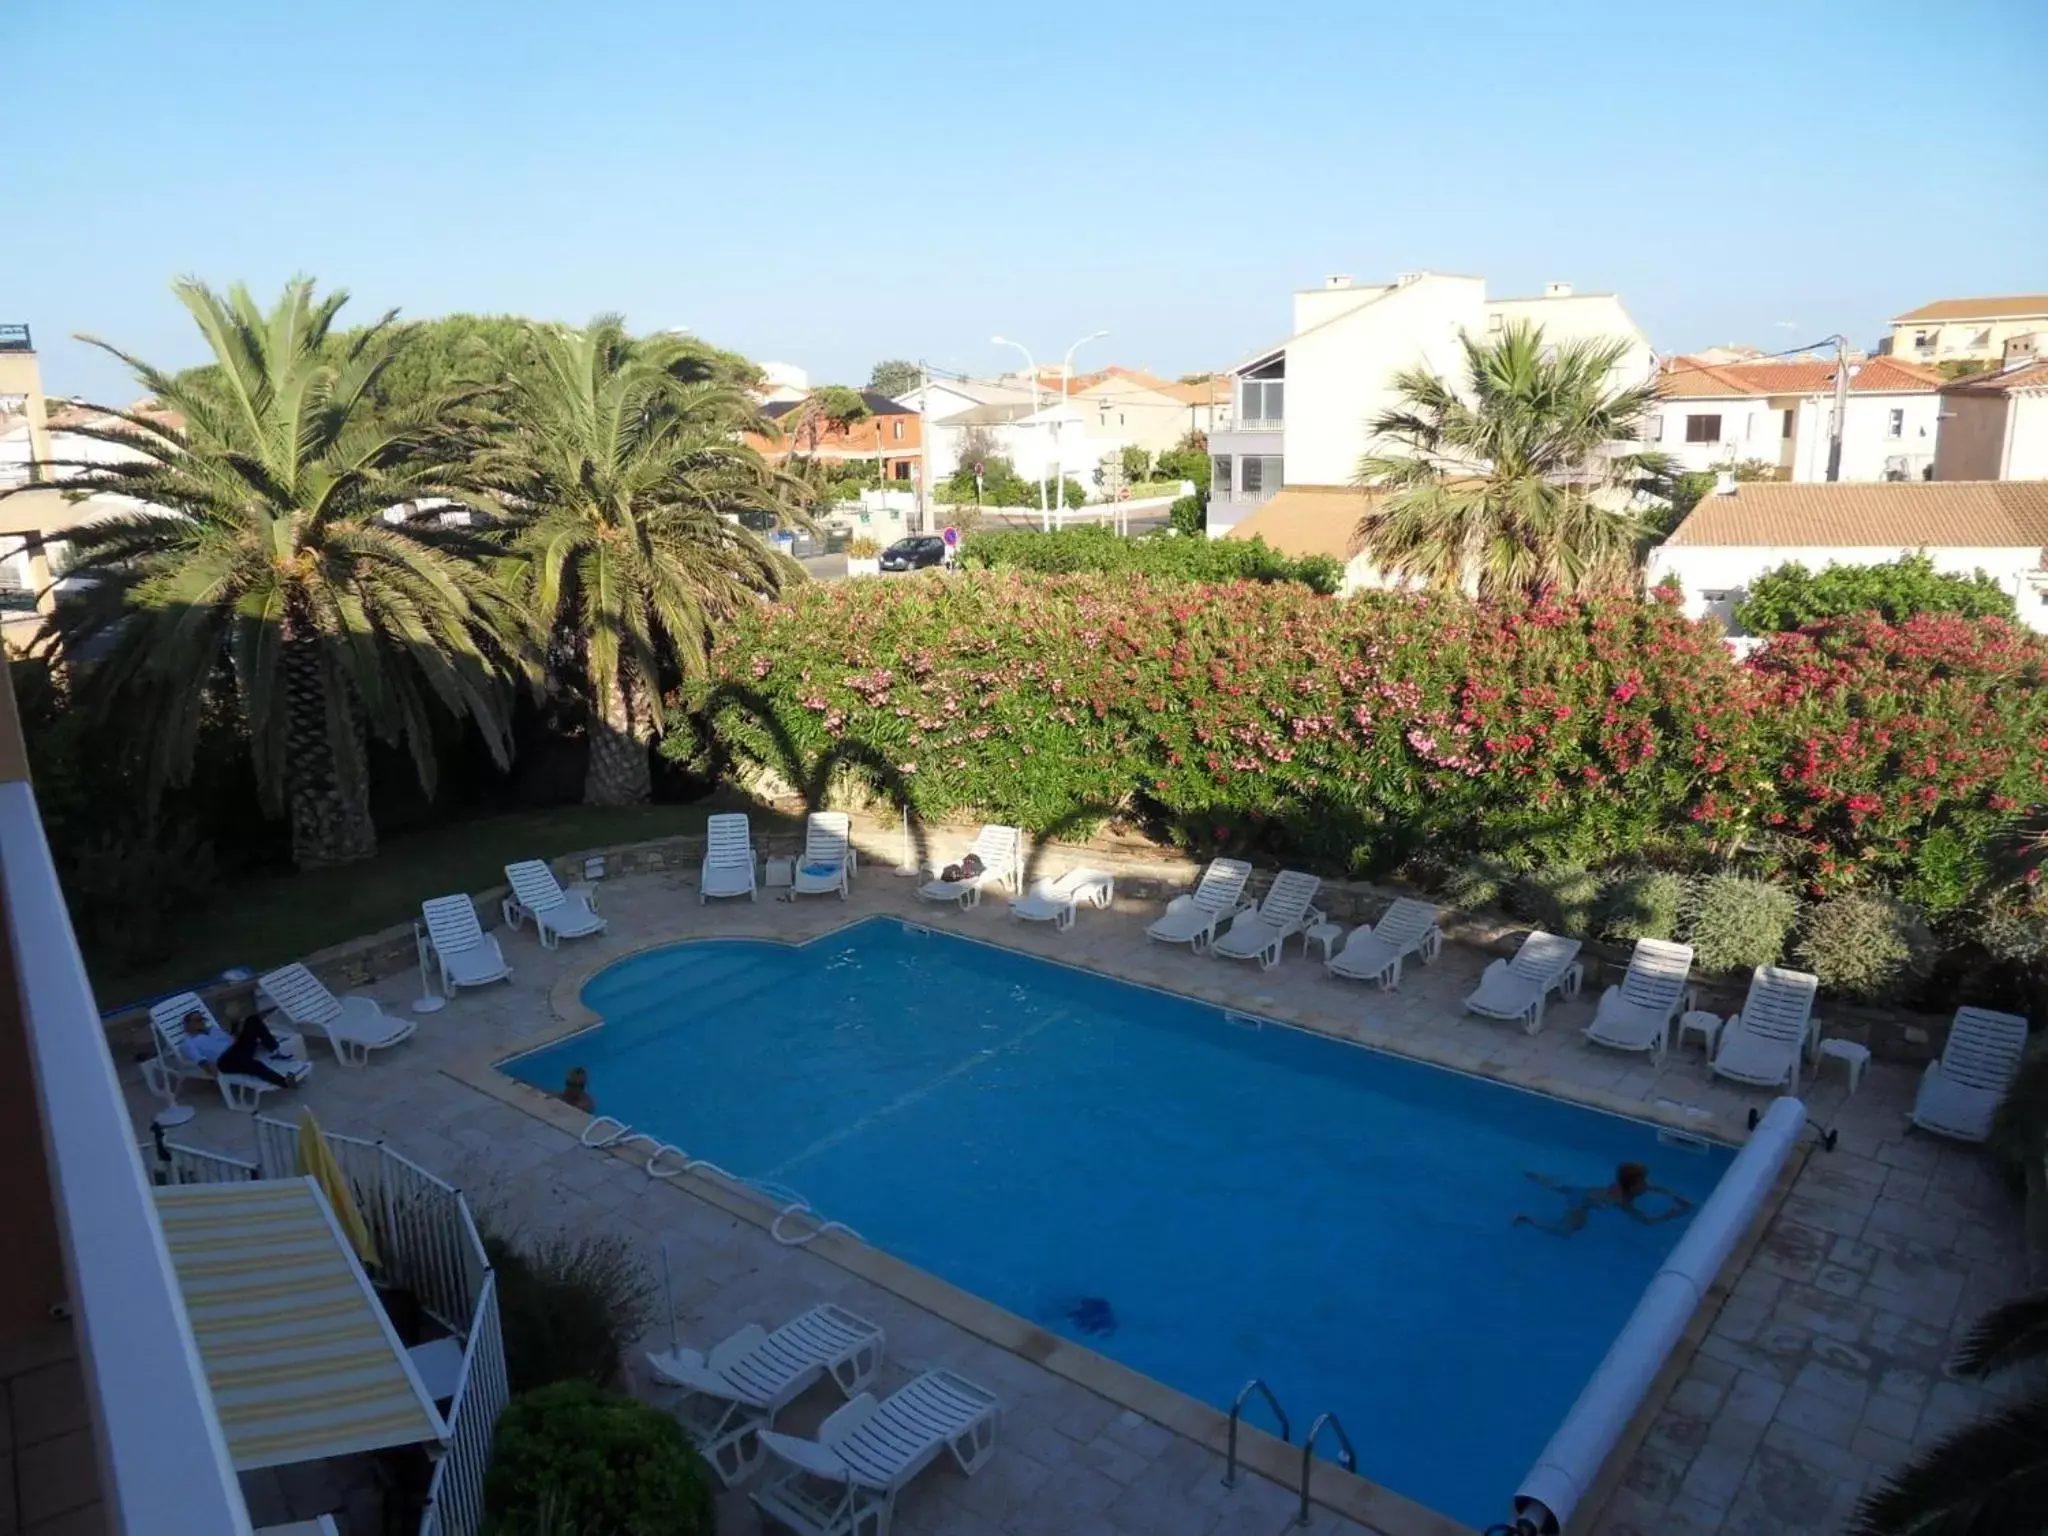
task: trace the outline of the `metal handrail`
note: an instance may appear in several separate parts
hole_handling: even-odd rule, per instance
[[[30,326],[25,323],[0,323],[0,351],[26,351],[33,350]]]
[[[1226,1469],[1222,1482],[1225,1488],[1235,1488],[1237,1481],[1237,1453],[1239,1425],[1243,1407],[1254,1391],[1264,1398],[1279,1422],[1281,1439],[1285,1442],[1291,1442],[1291,1426],[1289,1418],[1271,1390],[1261,1378],[1253,1378],[1244,1385],[1234,1399],[1229,1418]]]
[[[1327,1425],[1336,1432],[1341,1450],[1340,1463],[1347,1472],[1357,1473],[1357,1460],[1355,1451],[1337,1415],[1327,1410],[1314,1421],[1304,1441],[1302,1456],[1302,1469],[1299,1489],[1300,1503],[1295,1525],[1303,1528],[1310,1524],[1310,1484],[1315,1443],[1322,1429]]]

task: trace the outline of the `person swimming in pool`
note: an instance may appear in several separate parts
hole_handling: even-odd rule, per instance
[[[1514,1225],[1526,1224],[1557,1235],[1569,1235],[1583,1228],[1591,1211],[1598,1209],[1618,1209],[1643,1224],[1652,1225],[1672,1220],[1691,1209],[1691,1202],[1673,1191],[1650,1183],[1647,1166],[1633,1161],[1618,1165],[1613,1183],[1603,1189],[1564,1184],[1543,1173],[1530,1172],[1525,1176],[1544,1187],[1565,1195],[1571,1203],[1562,1218],[1552,1223],[1523,1213],[1515,1216]],[[1640,1197],[1651,1194],[1663,1196],[1671,1202],[1667,1209],[1652,1214],[1635,1204]]]

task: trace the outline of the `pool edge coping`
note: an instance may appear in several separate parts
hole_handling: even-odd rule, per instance
[[[1064,1338],[858,1238],[825,1231],[801,1246],[854,1275],[991,1344],[1222,1455],[1227,1451],[1228,1414],[1080,1344]],[[589,958],[565,969],[548,991],[552,1022],[517,1038],[467,1052],[441,1067],[444,1074],[581,1140],[592,1117],[500,1070],[505,1062],[544,1049],[603,1022],[581,999],[583,988],[603,970],[646,953],[692,942],[752,941],[802,947],[878,917],[923,927],[898,912],[848,914],[800,937],[773,931],[704,931],[685,927],[637,939],[625,946],[593,945]],[[1344,1034],[1297,1010],[1275,1008],[1252,1015],[1335,1040],[1734,1147],[1747,1137],[1713,1117],[1690,1117],[1598,1089],[1575,1088],[1539,1072],[1518,1076],[1501,1063]],[[1688,1366],[1787,1193],[1808,1152],[1803,1148],[1774,1185],[1743,1238],[1724,1263],[1598,1474],[1574,1524],[1588,1529],[1618,1489],[1627,1460],[1645,1438],[1679,1374]],[[1389,1536],[1476,1536],[1476,1529],[1331,1462],[1320,1465],[1310,1501]],[[649,1181],[665,1184],[772,1234],[778,1213],[755,1193],[693,1171]],[[1292,1495],[1299,1489],[1300,1447],[1247,1420],[1240,1423],[1239,1462]],[[981,934],[949,934],[1201,1004],[1252,1013],[1240,1005],[1094,966],[1052,957]],[[648,1146],[642,1142],[590,1148],[645,1170]]]

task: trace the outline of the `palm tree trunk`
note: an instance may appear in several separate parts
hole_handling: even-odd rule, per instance
[[[321,661],[316,641],[287,637],[284,648],[286,707],[285,777],[293,861],[301,871],[370,858],[376,853],[376,835],[369,813],[366,775],[351,787],[338,770],[335,745],[330,736]]]
[[[652,798],[649,747],[653,736],[651,716],[623,677],[602,692],[602,709],[591,714],[584,803],[602,806],[644,805]]]

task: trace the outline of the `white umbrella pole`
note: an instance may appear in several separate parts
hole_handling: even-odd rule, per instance
[[[900,858],[895,873],[900,876],[915,877],[919,872],[912,855],[912,844],[907,804],[902,811],[902,836]]]
[[[673,1353],[679,1346],[677,1335],[667,1243],[665,1239],[660,1243],[660,1250],[664,1299],[668,1318],[670,1348]]]
[[[416,949],[421,982],[420,996],[410,1005],[413,1012],[421,1014],[427,1014],[439,1011],[446,1005],[446,999],[432,991],[429,975],[426,939],[419,922],[414,922]]]

